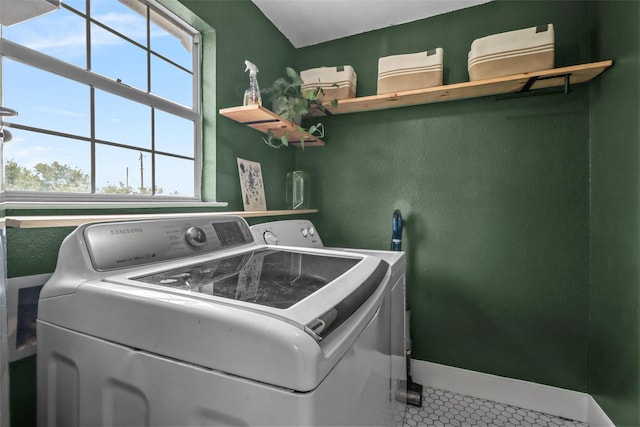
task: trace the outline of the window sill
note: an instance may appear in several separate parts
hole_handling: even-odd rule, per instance
[[[228,207],[228,202],[205,202],[188,200],[186,201],[175,200],[169,201],[137,201],[133,202],[121,201],[44,201],[40,202],[34,201],[7,201],[2,205],[7,210],[32,209],[55,210],[62,209],[66,210],[75,209],[115,209],[130,208],[134,209],[141,208],[207,208]]]
[[[308,209],[304,210],[287,210],[255,211],[211,212],[175,213],[151,214],[131,214],[109,215],[59,215],[53,216],[49,215],[43,216],[6,216],[6,226],[14,228],[40,228],[63,227],[71,227],[80,225],[91,222],[97,222],[169,218],[202,217],[216,215],[235,215],[243,217],[261,217],[308,214],[317,213],[318,209]]]

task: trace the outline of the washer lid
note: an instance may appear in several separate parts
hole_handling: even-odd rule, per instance
[[[235,253],[229,256],[210,259],[187,265],[182,265],[164,270],[130,276],[128,280],[163,287],[169,292],[187,293],[195,297],[213,297],[218,301],[286,320],[297,325],[319,341],[336,328],[358,308],[377,289],[388,267],[385,263],[378,260],[351,256],[338,256],[334,253],[290,250],[282,250],[271,247],[262,247],[252,251]]]
[[[361,259],[333,257],[320,254],[293,252],[265,248],[247,253],[242,253],[227,257],[138,277],[131,279],[149,283],[219,297],[243,301],[275,308],[286,309],[327,285],[356,265]]]

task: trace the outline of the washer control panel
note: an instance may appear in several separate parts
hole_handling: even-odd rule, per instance
[[[204,253],[219,251],[233,246],[254,243],[247,223],[240,217],[217,215],[216,216],[172,218],[142,221],[129,221],[91,224],[84,227],[83,237],[94,268],[100,271],[136,266]]]
[[[324,247],[323,243],[314,226],[309,220],[282,220],[253,225],[251,229],[252,234],[256,243],[262,243],[270,245],[276,245],[306,247],[319,248]]]

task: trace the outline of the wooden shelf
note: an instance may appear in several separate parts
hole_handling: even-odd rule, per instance
[[[283,119],[279,116],[271,111],[259,105],[250,105],[244,106],[221,109],[219,113],[224,116],[251,127],[266,134],[270,130],[278,139],[287,132],[287,138],[290,144],[297,146],[301,145],[300,141],[304,138],[304,146],[324,146],[325,142],[304,132],[298,132],[299,125]]]
[[[14,228],[41,228],[77,226],[83,224],[91,222],[98,222],[153,219],[194,217],[204,217],[214,215],[235,215],[243,217],[262,217],[292,215],[309,214],[318,213],[317,209],[299,210],[246,211],[222,212],[172,213],[174,214],[132,214],[110,215],[73,215],[19,216],[6,216],[6,226]]]
[[[556,87],[565,87],[565,91],[570,84],[586,83],[596,77],[614,64],[612,60],[519,74],[502,77],[453,84],[421,89],[339,100],[338,104],[335,108],[329,101],[322,104],[323,109],[312,111],[311,116],[319,116],[352,113],[394,108],[496,95],[502,95]],[[296,124],[285,120],[262,106],[253,105],[220,109],[220,114],[265,133],[271,131],[279,138],[283,133],[288,132],[288,138],[291,144],[299,146],[303,134],[305,146],[324,146],[325,142],[306,133],[300,133]]]
[[[599,62],[526,73],[489,79],[440,86],[422,89],[339,100],[337,107],[333,107],[330,102],[323,103],[323,107],[331,114],[344,114],[440,102],[488,96],[522,92],[522,91],[565,86],[565,76],[569,76],[569,84],[575,84],[587,82],[598,76],[614,63],[610,60]],[[319,110],[316,115],[323,115]]]

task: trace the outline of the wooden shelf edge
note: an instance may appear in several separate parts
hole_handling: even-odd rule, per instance
[[[215,212],[195,212],[189,213],[155,214],[89,215],[21,216],[7,216],[5,219],[6,223],[6,227],[15,228],[44,228],[71,227],[93,222],[99,222],[172,218],[217,216],[222,215],[234,215],[244,217],[265,217],[291,215],[300,215],[317,213],[318,209],[304,209],[299,210],[283,210],[249,211]]]
[[[570,84],[577,84],[589,81],[596,77],[613,65],[612,59],[593,63],[584,64],[494,78],[407,91],[338,100],[338,107],[333,107],[330,102],[326,102],[321,105],[332,115],[369,111],[465,99],[519,92],[530,79],[537,79],[531,89],[535,89],[560,86],[564,85],[564,75],[570,75]]]
[[[276,114],[264,107],[259,105],[249,105],[220,109],[219,114],[257,130],[265,134],[270,131],[278,138],[286,133],[290,144],[297,146],[302,146],[300,142],[304,137],[304,146],[324,146],[326,142],[305,132],[298,131],[299,126],[291,121],[285,120]]]

